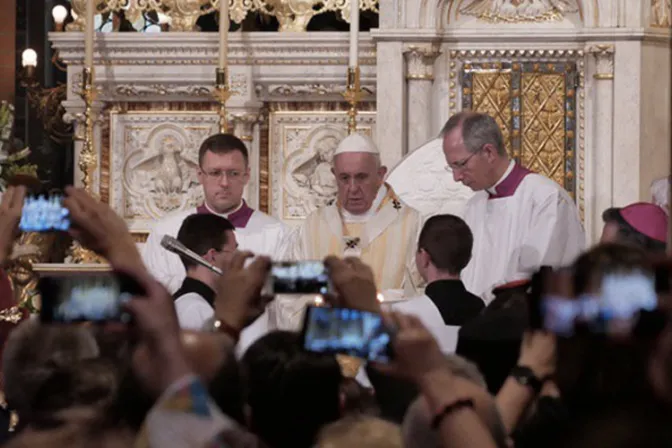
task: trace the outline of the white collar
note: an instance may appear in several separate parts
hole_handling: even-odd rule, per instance
[[[487,189],[487,192],[493,195],[497,195],[496,188],[496,187],[502,183],[511,173],[513,170],[515,166],[515,162],[514,160],[510,160],[509,165],[507,169],[500,179],[491,187]]]
[[[341,209],[344,222],[351,223],[362,223],[368,221],[371,217],[375,215],[380,205],[385,197],[387,193],[387,187],[383,184],[379,189],[377,195],[368,211],[362,214],[356,215],[352,214],[343,208]]]
[[[205,208],[212,214],[222,217],[227,218],[232,214],[238,211],[243,207],[244,203],[244,202],[241,198],[240,204],[234,209],[227,213],[223,214],[215,212],[207,203],[208,202],[204,201]]]

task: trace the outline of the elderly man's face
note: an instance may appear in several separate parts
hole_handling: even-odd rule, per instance
[[[452,171],[455,182],[460,182],[474,191],[480,191],[491,187],[493,183],[491,162],[496,155],[496,149],[494,155],[492,145],[486,145],[479,151],[475,153],[470,152],[464,144],[461,129],[458,125],[458,127],[444,136],[443,143],[443,152],[449,168]]]
[[[379,189],[383,183],[386,172],[386,168],[380,165],[377,157],[370,153],[343,153],[335,156],[333,160],[333,172],[336,178],[338,191],[338,198],[344,209],[353,214],[357,215],[366,213],[371,207]]]

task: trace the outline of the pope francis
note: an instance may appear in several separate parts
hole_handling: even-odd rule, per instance
[[[291,250],[294,259],[322,259],[329,255],[359,257],[373,269],[379,290],[403,290],[408,294],[413,294],[420,280],[414,260],[420,223],[420,213],[404,204],[384,181],[387,170],[381,163],[379,152],[373,141],[367,136],[360,134],[352,134],[340,142],[334,154],[332,171],[336,179],[337,199],[310,214],[295,234]]]

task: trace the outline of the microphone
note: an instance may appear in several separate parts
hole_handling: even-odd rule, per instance
[[[176,239],[168,235],[164,235],[160,243],[163,248],[171,252],[184,257],[207,268],[213,272],[219,275],[223,274],[222,270],[213,265],[191,250],[186,247]]]

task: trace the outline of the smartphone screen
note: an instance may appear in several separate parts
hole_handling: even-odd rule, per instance
[[[373,313],[351,309],[308,306],[306,312],[302,334],[302,348],[309,352],[343,354],[377,362],[390,362],[390,344],[392,340],[391,332],[386,328],[380,315]]]
[[[297,262],[277,262],[273,263],[265,289],[265,293],[269,295],[280,294],[326,294],[330,290],[327,270],[322,261],[299,261]]]
[[[67,231],[70,227],[70,219],[69,212],[62,204],[63,198],[60,196],[48,196],[41,195],[27,197],[24,203],[21,219],[19,225],[20,230],[26,232]]]
[[[127,276],[114,273],[71,275],[59,277],[44,277],[39,280],[38,286],[42,299],[42,303],[40,315],[43,322],[67,323],[84,322],[110,322],[129,323],[131,319],[130,315],[121,306],[135,295],[142,295],[141,289],[134,280]]]
[[[642,272],[608,274],[604,277],[599,294],[586,294],[577,298],[567,298],[552,296],[544,298],[542,307],[543,311],[544,328],[559,335],[568,336],[572,335],[577,325],[588,329],[592,332],[612,334],[629,332],[637,322],[642,311],[655,311],[658,305],[655,277]]]

